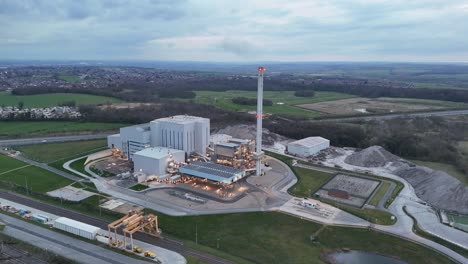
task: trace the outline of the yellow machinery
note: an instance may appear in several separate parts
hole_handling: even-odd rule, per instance
[[[131,211],[130,213],[119,219],[109,224],[108,227],[109,238],[112,238],[111,233],[111,229],[114,235],[114,239],[109,239],[109,246],[116,247],[120,247],[120,241],[118,241],[117,234],[119,228],[122,228],[123,234],[123,241],[124,249],[127,250],[127,244],[126,240],[128,234],[128,238],[130,238],[130,251],[134,250],[133,238],[133,234],[138,231],[141,231],[153,236],[158,237],[159,235],[158,223],[157,216],[151,214],[145,215],[141,212]]]

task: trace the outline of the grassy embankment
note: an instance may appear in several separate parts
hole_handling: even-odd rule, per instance
[[[300,197],[310,197],[325,183],[335,175],[328,173],[302,168],[292,166],[292,158],[282,155],[269,152],[267,154],[276,158],[288,164],[298,178],[298,182],[287,191],[292,195]],[[376,209],[372,209],[368,208],[362,209],[357,208],[336,203],[337,202],[321,199],[322,201],[333,205],[356,216],[376,224],[387,225],[395,224],[396,220],[391,220],[392,213]]]
[[[84,153],[88,153],[91,151],[97,151],[101,150],[105,148],[107,144],[105,139],[96,139],[98,140],[75,141],[70,142],[50,143],[34,145],[20,146],[14,148],[18,150],[26,157],[33,160],[43,163],[50,163],[55,161],[64,160],[69,160]]]
[[[123,101],[117,98],[101,96],[85,94],[67,93],[57,93],[43,94],[33,95],[17,96],[7,92],[0,92],[0,106],[18,106],[19,101],[24,103],[24,108],[40,108],[57,106],[65,102],[75,101],[76,105],[80,105],[84,104],[89,105],[103,104],[110,103],[118,103]]]
[[[373,196],[369,202],[368,204],[373,206],[377,206],[379,202],[383,197],[391,185],[391,183],[387,182],[382,182],[377,191]]]
[[[7,138],[36,137],[50,135],[58,135],[70,133],[97,132],[112,131],[116,130],[125,125],[126,124],[108,123],[80,122],[61,121],[0,121],[0,138]]]
[[[102,150],[106,149],[106,139],[96,139],[98,140],[76,141],[70,142],[50,143],[15,147],[15,149],[21,151],[24,156],[30,159],[45,163],[49,163],[50,166],[74,175],[80,177],[81,176],[64,169],[63,164],[68,161],[86,155]],[[88,175],[84,169],[84,163],[87,158],[82,158],[70,164],[70,167],[84,174]]]
[[[297,107],[295,105],[336,100],[354,97],[353,95],[333,92],[315,92],[315,97],[298,97],[294,95],[294,91],[264,91],[264,98],[273,101],[273,106],[264,106],[264,112],[268,113],[308,119],[320,116],[319,112],[312,111]],[[256,98],[256,91],[246,91],[230,90],[222,92],[206,91],[196,91],[196,98],[192,100],[197,103],[213,105],[220,108],[235,111],[247,112],[256,110],[256,106],[240,105],[232,103],[232,98],[239,97]]]

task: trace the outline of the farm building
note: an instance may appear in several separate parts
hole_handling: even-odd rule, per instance
[[[162,176],[168,173],[167,170],[168,166],[175,166],[176,164],[185,162],[185,152],[181,150],[171,149],[163,147],[155,147],[153,148],[147,148],[137,152],[133,154],[134,170],[136,172],[142,172],[148,175]]]
[[[329,140],[322,137],[309,137],[303,139],[292,142],[287,145],[287,150],[290,154],[302,157],[307,157],[315,154],[322,150],[327,148],[331,145]]]

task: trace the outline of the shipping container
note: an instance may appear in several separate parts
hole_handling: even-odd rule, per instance
[[[79,236],[92,240],[95,240],[97,234],[100,229],[100,228],[90,225],[64,217],[59,217],[61,218],[57,218],[54,222],[53,227],[73,234]]]
[[[32,215],[31,218],[32,220],[42,223],[46,223],[47,221],[47,219],[41,216],[37,215]]]

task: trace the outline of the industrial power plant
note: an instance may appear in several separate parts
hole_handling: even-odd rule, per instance
[[[138,182],[145,182],[152,181],[176,183],[189,177],[193,177],[225,185],[234,183],[247,176],[255,174],[259,177],[262,173],[262,126],[263,78],[264,68],[259,66],[258,71],[257,134],[256,140],[241,139],[222,134],[210,135],[210,119],[187,115],[180,115],[156,119],[149,123],[120,128],[120,133],[108,136],[108,146],[114,155],[124,159],[128,159],[133,165],[133,174]]]

